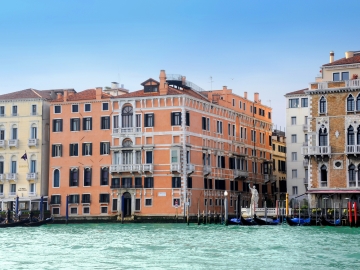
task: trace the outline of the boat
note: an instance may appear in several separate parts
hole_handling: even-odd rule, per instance
[[[258,225],[277,225],[281,224],[279,219],[275,220],[269,219],[270,218],[266,219],[264,219],[258,218],[255,214],[254,217],[254,222]]]
[[[44,220],[39,220],[26,223],[23,224],[24,227],[28,226],[32,227],[39,226],[47,224],[52,223],[54,219],[52,218],[54,217],[49,217],[51,218],[48,218]]]
[[[289,226],[310,226],[311,224],[311,219],[309,218],[305,219],[301,218],[300,219],[298,218],[294,218],[286,217],[286,221]]]
[[[326,218],[322,216],[320,219],[320,222],[322,226],[341,226],[341,221],[340,219],[336,219],[334,224],[334,221],[327,220]]]
[[[231,218],[229,221],[229,225],[241,225],[241,219],[237,218]]]
[[[244,217],[240,216],[241,224],[244,226],[252,226],[257,224],[253,221],[254,220],[250,218],[246,219]]]
[[[2,223],[0,223],[0,228],[13,227],[21,226],[27,222],[29,222],[29,221],[28,217],[27,219],[25,219],[18,221],[12,221],[12,219],[9,223],[5,223],[5,221]]]

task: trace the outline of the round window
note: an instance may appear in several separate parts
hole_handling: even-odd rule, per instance
[[[335,164],[335,166],[339,168],[340,166],[341,168],[342,163],[340,161],[336,161]]]

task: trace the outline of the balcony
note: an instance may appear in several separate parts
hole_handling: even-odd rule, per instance
[[[309,127],[309,125],[308,124],[304,124],[303,127],[303,131],[308,131]]]
[[[236,169],[233,170],[234,176],[236,178],[241,178],[245,179],[249,177],[249,175],[248,171],[247,171]]]
[[[37,180],[38,178],[38,173],[27,173],[26,175],[26,179],[29,180]]]
[[[17,173],[9,173],[7,174],[6,175],[6,180],[11,180],[16,181],[17,179]]]
[[[0,148],[4,148],[5,150],[6,145],[6,141],[4,140],[0,140]]]
[[[356,156],[356,155],[360,154],[360,145],[347,145],[346,148],[346,150],[345,154],[347,155],[351,154]]]
[[[122,128],[113,128],[113,134],[117,134],[132,133],[137,133],[141,132],[141,127],[126,127]]]
[[[9,192],[9,194],[7,195],[12,196],[16,196],[17,195],[16,192]]]
[[[355,80],[336,81],[319,82],[315,83],[310,83],[310,85],[309,89],[312,90],[318,90],[342,88],[350,88],[356,89],[360,87],[360,79],[353,79]]]
[[[126,172],[137,172],[141,173],[141,164],[118,164],[114,165],[110,165],[110,173],[114,173],[115,172],[119,173]]]
[[[306,178],[303,178],[303,181],[304,185],[308,185],[308,178],[304,177]]]
[[[17,149],[18,145],[18,139],[11,139],[13,140],[8,140],[8,146],[11,147],[16,147]]]
[[[195,170],[195,165],[193,164],[187,164],[186,166],[186,170],[187,174],[192,174]]]
[[[303,166],[306,167],[309,165],[309,159],[304,159],[303,162]]]
[[[204,165],[203,168],[203,175],[206,176],[210,174],[211,174],[211,169],[212,171],[211,166],[207,165]]]
[[[3,182],[5,179],[5,174],[0,174],[0,182]]]
[[[308,146],[308,142],[303,142],[303,146]]]
[[[31,197],[38,195],[35,193],[37,192],[28,192],[28,196]]]
[[[181,164],[179,163],[172,163],[171,166],[171,171],[174,172],[179,172],[180,174],[181,170]]]
[[[315,155],[313,156],[318,156],[331,155],[331,146],[309,146],[305,147],[302,147],[301,151],[302,155],[306,156]]]
[[[38,144],[38,139],[29,139],[28,141],[28,145],[29,147],[33,146],[37,146]]]
[[[144,172],[148,172],[152,173],[153,171],[153,164],[144,164],[142,165],[143,169]]]

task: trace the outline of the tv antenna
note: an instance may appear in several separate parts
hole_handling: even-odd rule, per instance
[[[210,80],[211,88],[212,91],[212,83],[215,81],[212,80],[212,76],[210,76]]]

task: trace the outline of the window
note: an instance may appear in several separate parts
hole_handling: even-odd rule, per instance
[[[210,179],[204,178],[204,189],[212,189],[212,179]]]
[[[235,106],[235,99],[232,99],[232,106]]]
[[[297,143],[297,135],[296,134],[292,134],[291,137],[291,143]]]
[[[224,190],[226,189],[225,184],[225,180],[223,180],[215,179],[215,189],[218,190]]]
[[[326,113],[326,99],[323,97],[321,97],[319,103],[319,113]]]
[[[328,145],[327,138],[327,129],[325,128],[321,128],[319,131],[319,146],[326,146]]]
[[[321,186],[326,187],[327,185],[327,169],[326,165],[322,165],[320,171],[320,177],[322,184],[321,182]]]
[[[60,144],[55,144],[53,145],[52,146],[52,157],[61,157],[62,155],[62,145]]]
[[[84,186],[91,186],[91,182],[92,174],[91,168],[84,168]]]
[[[301,107],[308,107],[308,98],[301,98]]]
[[[292,189],[293,195],[297,195],[298,194],[298,190],[297,186],[293,186]]]
[[[62,132],[62,119],[54,119],[53,122],[53,132]]]
[[[271,112],[268,112],[268,118],[271,119]]]
[[[31,160],[30,163],[30,173],[36,173],[36,160]]]
[[[141,209],[141,199],[140,198],[136,198],[135,201],[135,211],[140,211]]]
[[[145,114],[144,119],[144,127],[154,127],[154,113],[150,113],[152,114]]]
[[[180,198],[173,198],[173,206],[178,207],[180,206]]]
[[[101,206],[100,209],[101,214],[107,214],[108,210],[108,207],[106,206]]]
[[[186,126],[190,126],[190,112],[188,111],[186,111]]]
[[[235,136],[236,134],[236,132],[235,125],[232,125],[232,136]]]
[[[52,208],[52,214],[55,215],[59,215],[60,213],[60,208],[56,207],[57,208]]]
[[[11,131],[12,135],[11,133],[12,136],[10,137],[14,140],[18,139],[17,138],[17,127],[14,127],[11,129],[12,133]]]
[[[151,151],[146,151],[146,162],[145,160],[146,164],[152,164],[153,162],[153,152]]]
[[[171,163],[178,163],[178,150],[173,150],[175,149],[171,150]]]
[[[77,168],[73,168],[71,169],[70,170],[70,174],[69,185],[70,187],[77,186],[78,186],[79,172]]]
[[[225,168],[225,156],[217,156],[217,167],[220,168]]]
[[[18,112],[17,111],[17,106],[15,105],[13,106],[12,107],[12,116],[17,116]]]
[[[69,145],[69,156],[78,156],[78,145],[77,143],[73,143]]]
[[[90,203],[91,201],[91,195],[89,194],[82,194],[82,201],[80,202],[85,203]]]
[[[73,118],[71,119],[70,120],[70,131],[79,131],[80,129],[80,119],[78,118]]]
[[[296,125],[296,117],[291,117],[291,125]]]
[[[360,126],[358,126],[357,131],[357,145],[360,145]]]
[[[32,105],[31,110],[31,115],[36,115],[37,113],[37,106],[36,105]]]
[[[92,130],[92,118],[90,117],[87,117],[83,118],[83,130]]]
[[[134,127],[133,126],[133,108],[130,106],[124,106],[122,110],[122,128]]]
[[[205,130],[210,131],[210,119],[205,117],[202,117],[202,130]]]
[[[289,108],[295,108],[299,107],[299,99],[297,98],[295,99],[289,99]]]
[[[12,195],[16,195],[16,184],[10,184],[10,192]]]
[[[343,82],[345,80],[349,80],[349,72],[342,72],[341,74]]]
[[[112,201],[112,211],[114,212],[118,210],[117,203],[118,203],[118,199],[113,198]]]
[[[11,163],[11,173],[17,173],[17,161],[12,160]]]
[[[102,103],[102,111],[108,111],[109,109],[109,104],[107,101],[106,103]]]
[[[360,94],[359,94],[356,99],[356,110],[359,111],[360,111]]]
[[[110,129],[110,117],[108,116],[105,116],[101,117],[101,129]]]
[[[243,103],[243,109],[246,110],[246,103]]]
[[[354,111],[355,109],[355,102],[354,97],[350,94],[347,99],[347,111]]]
[[[0,117],[6,116],[5,115],[5,106],[0,106]]]
[[[70,210],[70,214],[75,215],[78,213],[77,208],[78,207],[71,207]]]
[[[85,156],[91,156],[92,154],[92,143],[83,143],[82,146],[82,155]]]
[[[216,123],[217,121],[217,132],[218,134],[222,134],[223,132],[223,127],[222,123],[223,125],[222,121],[217,120]]]
[[[109,173],[108,168],[102,168],[100,174],[100,185],[108,185]]]
[[[172,112],[171,115],[171,124],[172,126],[181,125],[181,112]]]
[[[86,112],[90,112],[91,110],[91,104],[84,104],[84,111]]]
[[[294,169],[292,171],[292,177],[293,179],[297,178],[297,171],[298,170]]]
[[[117,115],[113,116],[113,128],[119,128],[119,117],[120,116]]]
[[[83,214],[90,214],[90,207],[83,207]]]
[[[181,188],[181,177],[172,177],[172,188]]]
[[[228,123],[228,134],[230,137],[231,133],[231,125],[232,124]]]
[[[251,140],[252,142],[256,142],[256,131],[255,130],[251,130]]]
[[[347,145],[355,145],[355,139],[354,128],[351,126],[350,125],[347,131]]]
[[[79,195],[77,194],[71,194],[73,195],[69,195],[69,203],[72,204],[78,204],[79,202]]]
[[[61,112],[61,106],[59,105],[55,105],[54,108],[54,113],[56,114],[60,114]]]
[[[142,177],[135,177],[135,188],[142,188]]]
[[[152,199],[145,199],[145,206],[152,206]]]
[[[60,187],[60,171],[57,169],[54,170],[53,179],[53,187],[56,188]]]
[[[240,110],[242,107],[242,103],[243,102],[239,101],[239,106]]]
[[[31,127],[31,137],[30,135],[31,139],[37,139],[37,128],[34,123]]]
[[[187,177],[187,188],[192,188],[192,178],[191,177]]]
[[[340,81],[340,75],[337,71],[337,73],[333,73],[333,81]]]
[[[4,164],[3,157],[0,157],[0,174],[4,174]]]
[[[122,183],[122,188],[132,188],[132,178],[128,177],[125,177],[121,179]]]
[[[136,130],[137,132],[141,131],[141,114],[136,114],[135,122],[136,120],[135,127],[137,128]]]
[[[297,161],[297,152],[292,152],[292,161]]]
[[[349,167],[348,174],[349,172],[349,184],[350,188],[352,186],[356,186],[356,176],[355,167],[352,163]]]
[[[79,105],[77,104],[72,104],[72,111],[73,113],[78,112],[79,112]]]
[[[110,194],[99,194],[99,203],[109,203]]]
[[[61,195],[51,195],[51,202],[49,203],[54,204],[60,204],[61,202]]]
[[[157,85],[145,85],[144,87],[144,91],[145,93],[150,92],[158,92],[158,88]]]
[[[109,155],[110,153],[110,142],[100,142],[100,155]]]
[[[153,177],[145,177],[144,180],[144,188],[154,188],[154,181]]]

